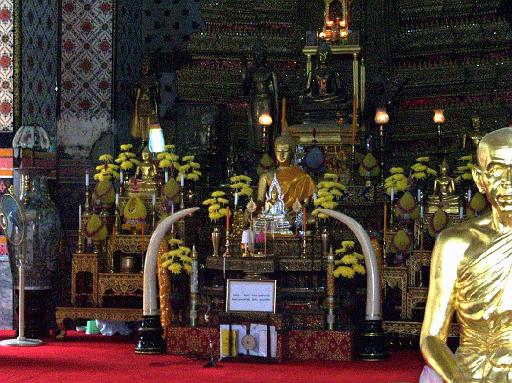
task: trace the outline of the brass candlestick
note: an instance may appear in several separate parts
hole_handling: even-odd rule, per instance
[[[182,186],[180,193],[180,209],[184,209],[185,207],[184,199],[185,201],[185,199],[183,187]]]
[[[76,252],[80,254],[85,252],[85,243],[83,235],[83,230],[81,227],[78,231],[78,235],[77,250]]]
[[[226,230],[226,236],[225,247],[225,251],[223,255],[225,257],[229,257],[231,256],[230,249],[230,240],[229,242],[230,231],[228,230]]]
[[[119,206],[116,206],[115,210],[114,227],[114,232],[115,234],[119,234],[121,231],[121,220],[120,215]]]

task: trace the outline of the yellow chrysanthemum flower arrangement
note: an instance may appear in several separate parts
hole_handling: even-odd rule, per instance
[[[202,174],[200,170],[201,166],[199,163],[194,161],[195,157],[194,155],[187,155],[183,156],[181,160],[183,164],[178,167],[177,166],[178,174],[175,181],[181,181],[182,174],[185,180],[197,181]]]
[[[129,171],[136,168],[136,167],[140,162],[136,157],[135,153],[132,152],[133,146],[132,144],[123,144],[119,146],[121,150],[115,161],[123,171]]]
[[[423,157],[416,158],[416,162],[410,167],[410,171],[411,177],[414,181],[422,181],[427,179],[433,176],[437,176],[437,171],[433,169],[428,166],[430,159],[427,155]]]
[[[117,179],[119,178],[119,174],[117,171],[119,168],[119,166],[112,163],[113,159],[112,155],[108,154],[103,154],[97,159],[102,163],[95,168],[97,172],[94,176],[94,179],[98,181]]]
[[[469,155],[465,155],[467,156],[463,156],[458,159],[459,163],[460,162],[464,164],[457,166],[455,172],[457,175],[454,181],[458,183],[466,181],[471,181],[473,180],[472,169],[474,168],[474,164],[471,161],[473,156]]]
[[[251,186],[252,178],[248,176],[244,175],[235,175],[230,178],[230,189],[234,189],[234,193],[238,193],[238,197],[244,196],[251,197],[253,193],[253,190]]]
[[[317,186],[318,191],[316,200],[314,202],[315,209],[313,210],[312,215],[322,220],[328,218],[328,216],[324,214],[319,212],[318,209],[322,208],[327,209],[335,209],[338,205],[338,200],[346,191],[346,187],[338,182],[339,178],[338,175],[330,173],[324,173],[323,180],[318,183]]]
[[[163,169],[170,169],[172,174],[173,169],[178,170],[180,166],[179,161],[179,157],[174,151],[176,145],[169,144],[165,146],[165,151],[157,154],[157,158],[159,161],[159,167]]]
[[[210,219],[215,222],[221,218],[226,216],[227,210],[226,212],[226,207],[229,202],[225,197],[225,192],[219,190],[212,192],[210,197],[202,202],[203,205],[208,206],[208,215]]]
[[[340,247],[335,252],[335,267],[333,274],[335,278],[342,277],[346,278],[351,279],[357,274],[364,275],[366,272],[364,265],[364,259],[363,255],[354,251],[355,243],[352,241],[343,241]]]
[[[359,166],[358,172],[361,177],[374,177],[379,175],[380,173],[380,169],[377,161],[373,154],[369,152],[365,156],[361,162]]]
[[[387,194],[391,196],[391,190],[394,190],[395,193],[400,192],[406,191],[409,187],[408,178],[404,174],[404,169],[400,167],[392,167],[389,171],[391,175],[385,179],[384,186]]]
[[[168,240],[170,250],[166,252],[161,255],[162,267],[167,268],[173,275],[177,275],[183,272],[190,273],[192,268],[191,264],[192,260],[190,256],[191,249],[187,247],[182,245],[183,241],[179,239],[172,238]]]

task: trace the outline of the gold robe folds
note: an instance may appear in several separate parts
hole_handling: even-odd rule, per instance
[[[297,166],[290,166],[288,167],[279,167],[277,174],[277,178],[283,194],[284,196],[284,201],[287,209],[290,209],[295,201],[297,200],[301,202],[312,196],[316,189],[313,181],[310,176]]]
[[[512,230],[495,239],[489,248],[479,255],[464,259],[458,267],[458,280],[455,290],[459,292],[453,297],[460,329],[460,345],[455,355],[458,364],[470,382],[503,383],[512,381]]]

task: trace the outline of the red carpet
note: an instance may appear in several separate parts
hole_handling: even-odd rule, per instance
[[[407,350],[393,352],[389,360],[382,362],[288,362],[276,365],[237,363],[219,363],[219,368],[203,368],[204,361],[169,355],[138,355],[134,353],[135,340],[130,340],[99,336],[86,336],[81,333],[69,332],[65,341],[48,340],[43,346],[28,348],[0,347],[0,383],[28,382],[33,383],[56,383],[60,382],[81,383],[154,383],[158,382],[189,383],[203,382],[208,383],[286,383],[376,383],[417,382],[423,365],[419,352]],[[0,331],[0,339],[13,338],[13,332]]]

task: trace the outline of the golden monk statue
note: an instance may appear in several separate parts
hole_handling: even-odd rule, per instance
[[[449,169],[449,168],[445,159],[440,166],[440,170],[439,177],[435,179],[433,194],[427,197],[427,213],[434,213],[438,208],[442,208],[445,212],[455,214],[459,213],[459,200],[455,190],[455,184],[453,178],[448,175]]]
[[[293,138],[286,134],[277,138],[274,142],[274,147],[275,155],[278,165],[276,170],[262,174],[259,180],[258,189],[258,202],[263,203],[266,201],[265,194],[271,185],[275,174],[276,174],[283,196],[286,209],[290,209],[296,200],[300,202],[308,200],[316,190],[315,185],[310,176],[299,167],[291,163],[294,157],[296,144]]]
[[[140,194],[144,194],[150,196],[158,191],[158,184],[157,179],[158,171],[156,165],[151,161],[150,157],[150,153],[147,146],[142,150],[142,161],[137,165],[135,174],[132,180],[133,185],[132,188],[132,192]]]
[[[427,364],[447,382],[503,383],[512,381],[512,128],[508,127],[494,131],[484,136],[478,147],[477,154],[478,164],[473,171],[473,176],[480,192],[485,193],[492,208],[491,212],[447,229],[440,234],[433,249],[429,291],[420,341],[420,347]],[[460,327],[460,344],[454,355],[446,345],[449,326],[454,312]]]
[[[149,56],[144,56],[141,65],[141,73],[140,78],[135,87],[135,96],[132,114],[130,122],[130,126],[131,136],[141,140],[142,147],[148,142],[149,134],[149,125],[153,122],[158,122],[158,116],[159,83],[151,73],[151,64]]]

